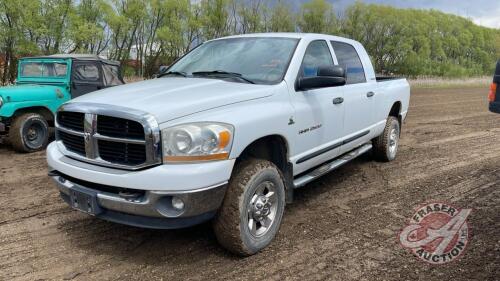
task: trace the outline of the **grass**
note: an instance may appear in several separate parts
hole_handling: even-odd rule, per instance
[[[492,80],[492,76],[485,76],[481,77],[459,78],[451,78],[429,77],[413,79],[407,79],[412,87],[413,88],[463,88],[488,87]]]

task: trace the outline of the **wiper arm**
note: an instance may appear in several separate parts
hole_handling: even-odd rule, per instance
[[[197,75],[201,76],[208,75],[217,75],[230,76],[230,77],[239,79],[251,84],[255,84],[255,82],[249,79],[244,77],[242,74],[233,72],[229,72],[218,70],[215,70],[211,71],[201,71],[193,72],[192,75]]]
[[[161,73],[157,76],[158,78],[168,75],[176,75],[186,77],[188,76],[186,72],[174,71],[167,71],[169,72]]]

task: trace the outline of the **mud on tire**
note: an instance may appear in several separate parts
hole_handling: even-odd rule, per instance
[[[213,226],[218,242],[226,249],[238,255],[247,256],[254,254],[269,245],[279,230],[285,207],[285,189],[283,177],[279,169],[269,161],[257,159],[248,159],[241,162],[236,166],[232,176],[223,202],[219,212],[213,222]]]

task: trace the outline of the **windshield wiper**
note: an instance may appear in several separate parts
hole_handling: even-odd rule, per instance
[[[192,75],[205,76],[213,75],[224,76],[228,76],[232,78],[236,78],[244,81],[251,84],[255,84],[255,82],[249,79],[244,77],[242,74],[233,72],[229,72],[218,70],[215,70],[211,71],[201,71],[193,72]]]
[[[167,71],[169,72],[161,73],[157,76],[158,78],[168,75],[176,75],[186,77],[188,76],[186,72],[174,71]]]

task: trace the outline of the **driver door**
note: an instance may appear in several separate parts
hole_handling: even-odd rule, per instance
[[[102,76],[102,70],[99,63],[96,61],[74,61],[72,66],[71,85],[71,93],[72,99],[97,90],[102,89],[103,85]]]
[[[296,112],[295,121],[296,123],[294,127],[297,128],[295,144],[297,148],[298,155],[294,156],[292,160],[296,165],[294,169],[294,173],[300,173],[320,164],[337,156],[340,150],[339,140],[341,139],[343,131],[344,107],[343,103],[338,101],[343,100],[343,87],[328,87],[303,91],[290,90],[292,98],[292,103]],[[329,44],[324,40],[317,40],[309,43],[304,55],[302,63],[297,78],[315,76],[319,67],[332,67],[335,65]]]

